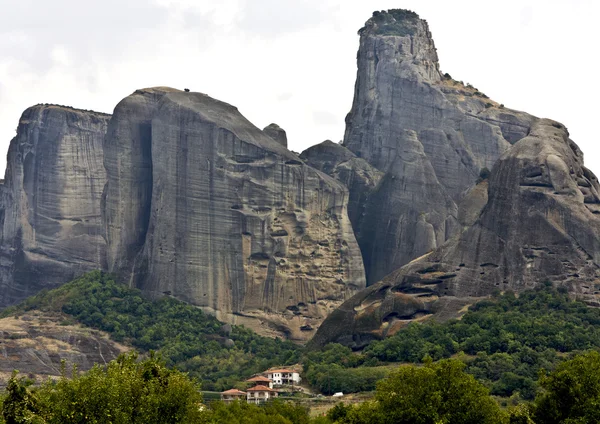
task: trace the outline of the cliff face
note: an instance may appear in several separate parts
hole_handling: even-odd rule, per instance
[[[20,120],[16,136],[10,144],[0,206],[0,307],[15,303],[45,288],[52,288],[86,271],[105,267],[105,246],[100,206],[105,179],[102,144],[110,116],[97,113],[50,105],[38,105],[26,110]]]
[[[535,120],[529,134],[518,142],[498,160],[489,178],[488,201],[480,192],[483,184],[472,190],[463,205],[471,211],[462,215],[468,227],[441,247],[393,272],[378,283],[359,293],[332,314],[322,326],[314,340],[315,344],[336,341],[359,347],[371,339],[393,334],[409,322],[428,318],[441,319],[458,316],[462,307],[497,291],[519,291],[548,281],[559,285],[593,305],[598,305],[600,273],[600,186],[597,179],[583,164],[583,155],[560,123],[548,120]],[[474,215],[478,218],[473,222],[468,219]]]
[[[296,156],[249,122],[232,106],[198,93],[186,93],[168,89],[139,90],[118,105],[110,123],[105,145],[108,180],[105,202],[109,259],[109,269],[153,297],[171,295],[214,312],[221,320],[245,324],[263,333],[284,335],[297,340],[307,339],[328,313],[365,285],[361,257],[347,215],[348,193],[342,184],[306,165]]]
[[[427,23],[410,11],[393,10],[388,12],[376,12],[360,32],[360,44],[357,60],[358,68],[353,105],[348,117],[343,145],[384,174],[381,185],[375,189],[368,204],[364,204],[364,218],[356,230],[363,255],[369,284],[374,283],[393,270],[441,245],[458,231],[457,206],[466,190],[474,184],[482,168],[491,168],[498,158],[515,142],[528,133],[532,119],[529,115],[502,108],[472,87],[463,85],[440,73],[436,50]]]
[[[224,321],[246,324],[262,333],[306,340],[330,311],[366,285],[361,256],[347,215],[348,191],[341,183],[306,165],[286,148],[286,132],[273,123],[262,132],[245,119],[234,107],[201,94],[160,87],[136,91],[117,105],[113,116],[55,106],[36,106],[25,111],[9,151],[6,180],[1,187],[0,306],[10,305],[45,288],[53,287],[89,270],[101,268],[116,273],[124,282],[142,289],[148,296],[174,296],[213,312]]]
[[[343,146],[327,140],[304,151],[300,157],[310,166],[333,177],[344,184],[349,190],[348,214],[360,246],[362,237],[359,230],[364,228],[363,223],[366,209],[371,197],[384,174]]]

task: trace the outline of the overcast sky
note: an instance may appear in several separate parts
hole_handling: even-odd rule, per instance
[[[287,131],[290,148],[298,152],[327,138],[338,142],[343,136],[345,115],[350,110],[356,73],[357,31],[374,11],[392,8],[410,8],[428,21],[439,53],[441,68],[456,79],[469,82],[495,100],[510,107],[563,122],[586,155],[586,165],[600,175],[600,138],[598,134],[600,103],[598,44],[600,40],[600,0],[505,0],[497,3],[478,0],[218,0],[0,0],[0,171],[4,169],[6,152],[23,109],[38,103],[55,103],[110,113],[118,101],[138,88],[163,85],[203,92],[234,105],[260,129],[274,121]]]

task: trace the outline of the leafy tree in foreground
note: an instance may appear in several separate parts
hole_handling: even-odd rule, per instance
[[[508,418],[495,401],[490,397],[487,389],[464,371],[465,364],[455,360],[444,360],[437,363],[427,363],[424,367],[402,366],[389,377],[378,384],[375,402],[366,402],[357,407],[342,411],[339,407],[336,412],[337,416],[346,415],[337,422],[350,424],[369,423],[386,424],[391,423],[404,424],[434,424],[441,423],[464,424],[497,424],[506,422]]]
[[[64,375],[57,382],[49,381],[36,389],[29,389],[15,375],[9,382],[8,394],[3,403],[3,415],[7,424],[21,423],[74,424],[125,424],[202,423],[207,422],[198,385],[181,372],[166,368],[161,361],[152,356],[144,361],[138,361],[135,353],[121,356],[104,367],[96,365],[87,373],[80,375],[75,371],[70,379]]]
[[[560,364],[554,372],[541,378],[540,385],[544,391],[536,398],[534,418],[537,423],[552,424],[583,424],[600,423],[600,353],[592,351]]]

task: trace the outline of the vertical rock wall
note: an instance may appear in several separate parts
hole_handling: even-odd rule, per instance
[[[12,304],[45,288],[52,288],[83,272],[105,267],[105,246],[100,206],[105,179],[102,143],[110,115],[51,105],[38,105],[26,110],[21,117],[16,135],[9,147],[5,180],[1,188],[0,221],[1,234],[0,247],[0,305]]]
[[[139,90],[115,108],[105,145],[108,180],[105,203],[107,222],[109,268],[154,297],[170,295],[202,307],[228,322],[245,324],[265,334],[283,335],[300,340],[307,339],[331,310],[366,284],[361,257],[347,215],[348,193],[342,184],[306,165],[280,144],[247,121],[234,107],[201,94],[164,89]],[[122,136],[141,126],[149,126],[142,137]],[[149,166],[144,150],[152,153]],[[141,193],[145,201],[130,193]],[[149,212],[147,225],[143,214]],[[142,177],[139,170],[150,173]],[[135,235],[129,228],[140,230]]]
[[[529,115],[504,109],[471,86],[465,86],[440,72],[436,50],[427,23],[411,11],[391,10],[387,12],[376,12],[360,31],[360,45],[357,58],[358,71],[352,108],[348,117],[343,145],[386,175],[370,197],[370,204],[365,206],[364,218],[356,230],[364,259],[369,284],[374,283],[390,272],[441,245],[458,230],[457,205],[466,190],[474,184],[482,168],[490,168],[510,145],[526,134],[531,123]]]

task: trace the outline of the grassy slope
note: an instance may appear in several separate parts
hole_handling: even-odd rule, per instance
[[[297,363],[299,359],[299,348],[291,343],[259,336],[244,327],[232,326],[231,331],[215,318],[204,313],[198,308],[170,298],[166,298],[153,302],[144,299],[139,291],[130,289],[116,282],[109,276],[100,272],[93,272],[51,291],[45,291],[28,299],[19,305],[6,309],[0,316],[4,317],[23,313],[34,309],[66,313],[84,325],[105,331],[116,341],[131,345],[141,351],[159,350],[169,365],[174,366],[200,379],[205,390],[217,390],[228,389],[237,382],[271,366]]]

